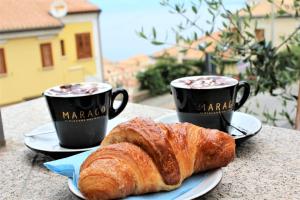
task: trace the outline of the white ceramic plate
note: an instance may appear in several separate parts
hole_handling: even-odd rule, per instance
[[[198,179],[201,180],[198,185],[197,185],[193,188],[192,189],[176,198],[175,200],[188,200],[196,198],[201,196],[205,194],[214,188],[221,181],[222,175],[222,171],[221,169],[218,169],[204,173],[196,175],[201,177]],[[73,183],[72,179],[68,179],[68,185],[71,192],[76,196],[82,199],[86,199],[85,198],[78,189]],[[151,200],[162,200],[158,194],[157,198],[151,198]]]
[[[86,151],[91,149],[93,148],[75,149],[64,148],[59,145],[59,143],[58,138],[56,134],[55,128],[53,123],[47,123],[33,130],[28,134],[33,135],[36,133],[50,132],[49,133],[36,135],[37,136],[25,136],[24,142],[26,146],[33,150],[40,152],[59,153],[73,153]],[[113,129],[114,127],[123,122],[127,121],[126,119],[118,117],[108,121],[107,129],[107,133]]]
[[[229,129],[229,134],[233,135],[237,143],[240,143],[251,137],[255,135],[261,130],[262,126],[262,124],[260,120],[253,116],[245,113],[239,112],[234,112],[232,118],[231,125],[235,126],[235,127],[243,129],[243,131],[247,132],[247,134],[245,135],[236,129],[231,127]],[[172,114],[165,115],[156,119],[156,121],[159,121],[165,123],[175,123],[179,122],[179,120],[176,113],[172,113]]]

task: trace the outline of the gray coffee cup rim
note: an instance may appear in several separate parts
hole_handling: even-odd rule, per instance
[[[170,85],[173,87],[182,89],[197,90],[205,90],[220,89],[234,86],[238,85],[239,81],[236,79],[228,76],[212,75],[199,75],[197,76],[188,76],[179,78],[172,81],[171,81]],[[184,80],[189,78],[193,78],[195,79],[200,77],[222,77],[234,80],[235,83],[226,85],[223,85],[211,87],[196,88],[182,87],[175,85],[177,81]]]
[[[112,86],[111,85],[107,83],[95,82],[75,82],[73,83],[67,84],[63,84],[57,85],[53,87],[51,87],[45,90],[43,93],[44,96],[52,97],[63,98],[82,97],[88,96],[104,93],[108,91],[112,90]],[[76,84],[96,84],[105,88],[90,94],[75,94],[59,95],[49,91],[51,90],[51,89],[60,87],[64,85],[72,85]]]

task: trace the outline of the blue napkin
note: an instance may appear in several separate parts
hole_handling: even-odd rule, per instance
[[[44,163],[44,164],[47,168],[53,172],[67,177],[72,179],[74,185],[77,189],[80,167],[83,162],[92,152],[96,150],[96,147],[95,149],[69,157],[62,159]],[[156,200],[154,199],[162,200],[160,199],[167,200],[172,200],[182,195],[192,189],[198,185],[202,182],[206,175],[207,174],[199,174],[191,177],[186,180],[182,183],[181,187],[175,190],[167,192],[161,192],[142,195],[136,196],[127,197],[126,199],[129,200]]]

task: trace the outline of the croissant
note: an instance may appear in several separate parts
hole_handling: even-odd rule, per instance
[[[129,195],[136,195],[150,192],[165,191],[172,190],[180,186],[183,180],[195,173],[217,168],[225,166],[232,161],[235,155],[235,142],[233,138],[226,133],[216,130],[202,128],[188,123],[165,124],[161,123],[156,123],[150,119],[137,118],[121,124],[114,128],[102,142],[100,148],[89,156],[83,163],[80,170],[80,176],[78,185],[80,190],[86,198],[91,200],[124,198]]]

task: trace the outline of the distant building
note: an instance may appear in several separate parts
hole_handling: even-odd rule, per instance
[[[20,0],[0,0],[0,105],[7,104],[35,97],[40,96],[45,89],[55,85],[88,80],[97,80],[102,81],[101,48],[100,44],[99,21],[100,9],[94,5],[85,0]],[[66,15],[60,18],[57,16],[66,11]]]
[[[216,32],[209,36],[205,36],[201,37],[190,45],[184,44],[178,44],[178,46],[174,46],[169,48],[164,49],[161,51],[154,53],[152,57],[157,58],[164,56],[169,56],[175,58],[177,58],[179,62],[186,60],[194,60],[205,59],[205,54],[201,51],[199,50],[199,46],[204,45],[206,44],[204,43],[212,43],[206,50],[207,53],[214,51],[215,48],[217,43],[216,41],[220,40],[220,36],[221,32]],[[187,49],[187,51],[183,53],[182,51],[183,49]]]
[[[286,36],[293,32],[296,28],[300,26],[299,18],[294,18],[296,11],[293,5],[294,0],[273,0],[275,4],[271,4],[268,0],[251,0],[251,4],[252,22],[249,30],[254,30],[253,34],[255,34],[256,38],[260,41],[264,40],[268,41],[272,41],[276,46],[282,42],[282,36]],[[279,16],[277,13],[281,7],[285,11],[285,15]],[[242,11],[240,13],[241,16],[248,16],[248,12]],[[257,26],[255,29],[255,21],[257,21]],[[270,17],[265,17],[268,15]],[[280,4],[283,3],[283,5]]]
[[[300,26],[300,22],[298,18],[293,17],[296,11],[293,5],[294,0],[274,0],[274,6],[267,0],[248,0],[249,5],[251,6],[251,10],[252,16],[251,23],[248,31],[252,31],[258,41],[272,41],[276,45],[281,43],[283,37],[288,35],[293,32],[296,28]],[[209,36],[204,36],[200,38],[194,42],[190,45],[182,44],[168,48],[158,52],[153,55],[154,58],[158,58],[162,56],[169,56],[175,58],[180,62],[187,60],[195,60],[200,59],[204,60],[206,55],[202,51],[198,50],[198,47],[206,43],[211,43],[211,45],[206,49],[206,53],[213,52],[215,48],[220,37],[221,32],[216,32]],[[229,61],[225,69],[225,74],[235,74],[240,73],[235,63],[235,58],[231,54],[230,49],[221,56],[225,61]],[[281,6],[286,13],[280,17],[277,13]],[[241,17],[247,17],[248,13],[243,10],[239,13]],[[181,51],[186,48],[189,49],[184,53]],[[255,28],[256,21],[258,26]],[[265,17],[268,15],[270,17]],[[283,5],[280,4],[283,2]],[[237,59],[236,63],[238,63]],[[218,65],[217,68],[218,71]]]
[[[152,57],[156,59],[166,56],[166,57],[170,57],[175,58],[180,62],[192,60],[201,60],[205,61],[210,53],[214,51],[217,45],[219,40],[220,40],[221,32],[215,32],[208,36],[204,36],[195,41],[190,45],[186,44],[178,44],[178,46],[174,46],[169,48],[164,49],[161,51],[154,53]],[[235,61],[229,49],[228,51],[226,51],[222,54],[222,58],[225,64],[225,69],[224,73],[227,74],[233,75],[238,73],[237,69],[235,64],[233,64]],[[199,49],[200,46],[204,47],[207,45],[205,44],[211,44],[205,49],[205,53]],[[216,66],[217,73],[218,72],[220,71],[220,66]],[[183,51],[184,49],[188,50],[184,53]]]
[[[139,90],[140,86],[139,82],[136,77],[138,73],[138,72],[146,70],[152,63],[153,65],[153,61],[149,56],[145,55],[136,55],[136,56],[117,62],[113,62],[106,59],[104,59],[104,73],[105,81],[106,81],[111,84],[115,87],[124,87],[129,92],[130,98],[131,100],[136,101],[138,97],[135,95],[139,95]]]

